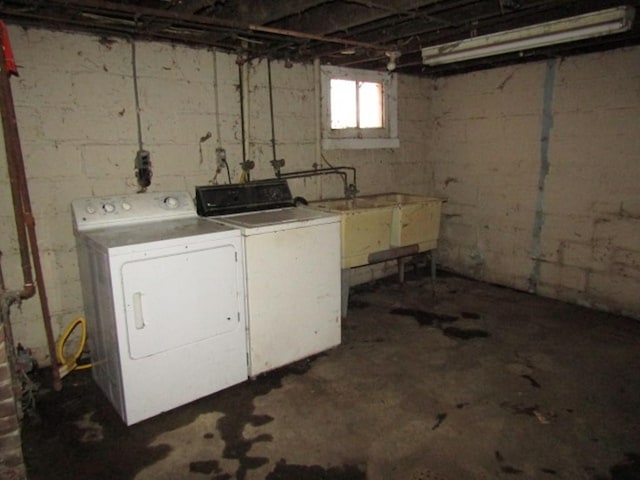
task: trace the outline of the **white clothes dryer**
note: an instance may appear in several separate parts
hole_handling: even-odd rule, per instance
[[[246,339],[245,290],[242,243],[239,230],[198,218],[189,193],[171,192],[78,199],[72,205],[94,378],[128,426],[248,379]]]

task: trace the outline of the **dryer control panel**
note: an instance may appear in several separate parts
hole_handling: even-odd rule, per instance
[[[171,219],[197,217],[195,206],[191,197],[187,192],[148,192],[150,193],[81,198],[73,201],[71,205],[75,230],[80,231],[111,226],[126,225]]]

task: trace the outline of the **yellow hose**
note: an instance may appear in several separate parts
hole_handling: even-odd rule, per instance
[[[86,341],[87,334],[86,321],[85,317],[77,317],[68,325],[59,339],[56,345],[56,354],[58,362],[60,365],[59,369],[60,377],[62,378],[75,369],[81,370],[84,369],[91,368],[92,364],[77,365],[77,359],[82,355]],[[78,348],[74,354],[67,358],[64,355],[64,347],[69,337],[78,325],[81,325],[80,342]]]

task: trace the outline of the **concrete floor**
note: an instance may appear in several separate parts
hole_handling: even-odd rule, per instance
[[[41,423],[26,422],[22,437],[30,480],[50,479],[218,479],[400,479],[404,480],[528,478],[535,479],[640,479],[640,322],[452,276],[439,277],[434,297],[428,280],[415,279],[402,286],[389,279],[362,287],[353,292],[348,318],[343,325],[343,345],[327,353],[229,389],[126,429],[86,372],[75,372],[66,378],[62,393],[43,392],[38,401]]]

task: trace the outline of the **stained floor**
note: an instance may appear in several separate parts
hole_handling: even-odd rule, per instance
[[[453,276],[439,277],[434,296],[430,282],[417,277],[401,286],[393,278],[358,287],[352,294],[341,346],[326,353],[244,383],[128,428],[122,424],[87,372],[75,372],[65,378],[60,394],[42,389],[37,400],[39,422],[27,417],[22,434],[29,480],[171,479],[368,480],[389,479],[416,480],[503,479],[640,479],[640,322]]]

